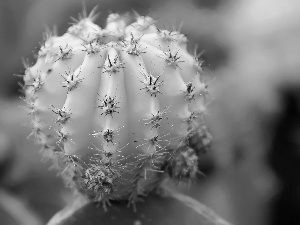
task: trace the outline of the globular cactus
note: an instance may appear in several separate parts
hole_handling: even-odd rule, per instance
[[[211,139],[203,120],[206,110],[208,87],[201,79],[201,61],[187,51],[187,38],[178,31],[161,30],[154,25],[155,21],[151,17],[136,16],[136,21],[130,24],[128,17],[115,14],[108,15],[107,26],[103,29],[93,23],[95,16],[94,9],[90,15],[82,14],[63,36],[48,35],[38,54],[37,62],[31,67],[27,67],[24,77],[24,89],[29,112],[32,116],[33,136],[43,146],[42,151],[56,163],[68,184],[94,201],[105,202],[109,200],[128,200],[133,203],[142,195],[146,194],[158,186],[162,179],[170,177],[177,181],[194,179],[198,171],[198,154],[207,148]]]

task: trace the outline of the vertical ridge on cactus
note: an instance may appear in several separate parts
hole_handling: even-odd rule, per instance
[[[198,161],[199,153],[210,145],[211,137],[203,121],[206,105],[207,86],[201,79],[202,74],[201,65],[198,60],[187,51],[187,38],[178,31],[163,30],[156,28],[154,19],[136,15],[136,22],[129,24],[127,17],[116,14],[109,15],[106,27],[101,28],[93,22],[96,15],[94,9],[89,16],[84,12],[62,36],[48,35],[39,52],[36,64],[26,69],[24,79],[26,100],[32,119],[33,133],[37,142],[43,146],[42,151],[58,165],[67,184],[95,201],[106,202],[111,199],[135,201],[155,188],[167,176],[177,181],[194,179],[198,171]]]

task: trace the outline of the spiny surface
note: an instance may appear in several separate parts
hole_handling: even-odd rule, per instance
[[[108,17],[106,28],[101,28],[92,22],[95,17],[93,10],[89,16],[83,15],[61,36],[49,35],[40,49],[36,63],[31,67],[27,67],[24,76],[24,86],[25,98],[32,121],[33,130],[31,134],[39,144],[43,146],[42,150],[47,157],[53,159],[55,165],[61,169],[61,173],[66,180],[67,184],[96,201],[106,202],[111,199],[128,199],[133,202],[141,196],[153,190],[164,177],[169,176],[177,180],[195,179],[198,169],[198,154],[208,147],[211,139],[203,120],[206,109],[207,85],[200,79],[202,74],[201,61],[187,51],[187,38],[178,31],[159,30],[155,25],[155,21],[151,17],[136,16],[136,22],[128,25],[128,18],[113,13]]]

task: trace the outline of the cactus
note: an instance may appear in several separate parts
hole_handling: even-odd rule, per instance
[[[46,158],[50,158],[59,169],[67,184],[93,201],[106,203],[110,200],[128,200],[133,203],[157,187],[164,178],[170,177],[177,181],[194,179],[197,175],[199,154],[208,147],[211,139],[203,120],[206,111],[208,88],[202,79],[201,61],[187,51],[187,37],[178,31],[169,31],[156,28],[153,18],[136,15],[136,21],[130,24],[129,16],[110,14],[105,28],[101,28],[92,22],[96,19],[95,9],[88,15],[84,12],[61,37],[49,32],[39,51],[36,63],[31,67],[27,66],[24,77],[24,90],[33,129],[31,135],[42,147],[42,151]]]

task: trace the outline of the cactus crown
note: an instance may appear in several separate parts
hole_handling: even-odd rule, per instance
[[[203,116],[206,103],[207,85],[201,81],[202,70],[198,60],[187,51],[187,38],[178,31],[169,31],[156,28],[154,20],[150,17],[136,16],[136,22],[129,24],[126,17],[113,13],[108,17],[106,28],[101,28],[93,23],[95,13],[94,9],[90,15],[83,13],[62,36],[49,35],[40,49],[36,63],[31,67],[27,67],[24,76],[26,101],[32,118],[33,131],[31,135],[35,137],[37,142],[43,146],[43,152],[54,161],[69,185],[93,200],[105,202],[110,199],[129,199],[132,203],[139,197],[154,189],[164,177],[168,176],[178,181],[193,179],[197,174],[199,153],[207,148],[211,139],[203,120]]]

